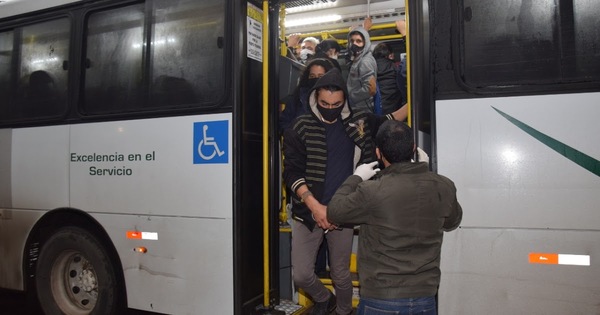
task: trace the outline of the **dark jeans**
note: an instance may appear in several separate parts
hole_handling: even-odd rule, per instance
[[[430,297],[412,298],[406,298],[385,300],[365,298],[361,298],[358,306],[357,315],[414,315],[418,314],[427,315],[437,315],[435,296]]]

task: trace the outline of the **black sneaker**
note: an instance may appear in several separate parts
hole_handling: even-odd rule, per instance
[[[315,303],[310,313],[310,315],[326,315],[334,311],[336,307],[336,298],[334,294],[330,292],[330,296],[329,299],[323,302],[315,302]]]

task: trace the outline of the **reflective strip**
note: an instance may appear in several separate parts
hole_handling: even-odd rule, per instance
[[[565,265],[571,265],[590,266],[590,256],[588,255],[557,254],[555,253],[529,253],[529,264],[542,264]]]
[[[127,231],[126,235],[128,239],[137,239],[154,240],[158,240],[158,233],[156,232],[149,232],[131,231]]]
[[[573,265],[590,266],[590,256],[588,255],[577,255],[563,254],[559,254],[558,260],[558,264],[563,265]]]

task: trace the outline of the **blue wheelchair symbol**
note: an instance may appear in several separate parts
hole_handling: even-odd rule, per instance
[[[200,122],[194,123],[194,138],[193,161],[194,164],[215,164],[228,163],[228,123],[227,119],[222,121]]]

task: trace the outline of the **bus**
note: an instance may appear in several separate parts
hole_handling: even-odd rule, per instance
[[[597,281],[600,232],[600,147],[597,142],[600,87],[600,36],[596,33],[600,8],[590,1],[472,0],[452,1],[347,0],[311,1],[136,0],[57,0],[51,1],[11,0],[0,3],[0,264],[0,288],[26,292],[45,314],[122,314],[124,308],[167,314],[256,314],[278,310],[285,292],[294,291],[286,263],[288,233],[280,232],[281,190],[277,120],[280,100],[293,84],[298,65],[282,57],[286,35],[315,33],[330,36],[371,16],[374,24],[387,25],[398,19],[407,20],[408,34],[405,42],[408,65],[409,120],[420,146],[430,155],[430,169],[454,180],[465,216],[459,229],[446,235],[442,249],[442,279],[437,297],[439,314],[594,314],[599,312],[600,286]],[[374,40],[386,40],[387,30],[372,29]],[[344,46],[343,30],[337,39]]]

